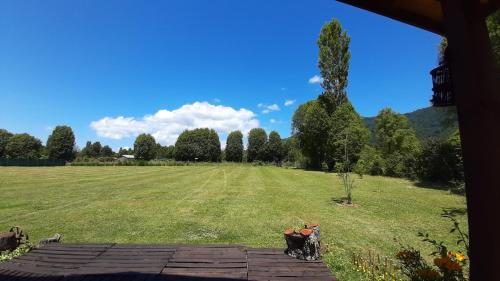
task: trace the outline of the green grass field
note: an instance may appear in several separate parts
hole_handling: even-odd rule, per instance
[[[289,226],[300,226],[307,222],[318,222],[322,229],[322,243],[330,249],[323,259],[338,277],[344,280],[361,280],[350,264],[350,252],[365,253],[369,250],[392,257],[399,248],[393,239],[430,251],[417,236],[418,231],[429,232],[433,238],[455,245],[455,236],[449,233],[452,224],[439,216],[445,207],[465,211],[465,197],[450,194],[446,191],[419,187],[409,180],[366,176],[362,179],[356,179],[353,197],[356,208],[339,206],[333,201],[344,196],[340,180],[335,174],[274,167],[242,165],[208,165],[176,167],[83,167],[23,168],[0,167],[0,230],[6,230],[14,225],[22,226],[35,242],[56,232],[63,233],[63,242],[82,242],[95,243],[108,242],[131,243],[232,243],[260,247],[285,247],[282,231]],[[466,216],[460,214],[459,220],[466,229]]]

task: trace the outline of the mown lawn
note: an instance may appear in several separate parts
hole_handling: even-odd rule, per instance
[[[417,236],[418,231],[429,232],[433,238],[455,245],[455,235],[448,233],[452,223],[440,217],[442,210],[448,208],[465,211],[465,197],[450,194],[446,191],[419,187],[409,180],[366,176],[355,181],[354,201],[359,207],[349,208],[339,206],[333,201],[344,196],[339,178],[334,174],[283,168],[243,165],[214,165],[208,166],[160,167],[84,167],[20,168],[0,167],[0,230],[6,230],[14,225],[22,226],[35,242],[56,232],[63,233],[63,242],[171,243],[234,243],[260,247],[285,247],[282,232],[287,226],[299,226],[307,222],[318,222],[322,229],[322,243],[330,249],[323,259],[341,280],[358,280],[362,278],[350,265],[351,252],[365,253],[369,250],[392,257],[399,247],[394,238],[405,244],[423,248],[426,253],[431,251]],[[466,228],[465,215],[458,215],[459,222]]]

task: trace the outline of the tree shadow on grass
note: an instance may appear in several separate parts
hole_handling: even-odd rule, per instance
[[[354,202],[350,204],[346,203],[348,202],[347,197],[332,197],[330,202],[336,206],[345,207],[358,207],[360,206],[354,203]]]
[[[413,183],[418,187],[421,188],[432,189],[444,191],[447,191],[453,194],[465,196],[465,191],[464,189],[459,187],[458,188],[456,184],[448,183],[444,183],[425,181],[417,181]]]
[[[454,208],[442,208],[442,215],[448,215],[452,217],[461,216],[467,215],[467,208],[463,207],[459,208],[452,207]]]
[[[332,197],[331,199],[331,203],[338,204],[342,204],[346,202],[347,202],[347,197]]]

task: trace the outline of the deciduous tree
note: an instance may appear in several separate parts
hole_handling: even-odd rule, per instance
[[[293,116],[292,131],[297,140],[302,153],[308,160],[310,168],[319,168],[324,160],[325,152],[325,148],[329,130],[329,117],[326,111],[317,100],[313,100],[299,106]]]
[[[354,109],[352,105],[348,102],[345,102],[337,108],[330,118],[330,123],[326,145],[326,154],[325,158],[330,170],[333,170],[336,162],[343,162],[345,157],[345,146],[347,145],[348,158],[352,164],[357,163],[362,148],[367,144],[370,137],[370,132],[364,125],[363,121],[359,115]],[[347,135],[347,144],[345,144],[346,140]],[[348,167],[349,171],[352,167]]]
[[[73,160],[75,157],[75,137],[71,127],[67,126],[56,126],[52,133],[48,138],[47,143],[47,150],[49,159],[55,159],[69,161]]]
[[[100,156],[103,157],[113,157],[114,153],[111,147],[107,145],[106,145],[104,146],[103,146],[100,152]]]
[[[175,148],[173,145],[167,146],[162,146],[162,145],[158,143],[157,145],[157,149],[156,158],[159,159],[172,159],[174,158],[174,154]]]
[[[200,128],[192,130],[185,130],[178,138],[175,145],[175,159],[179,161],[205,161],[216,162],[221,160],[221,152],[220,141],[217,133],[215,130],[206,128]]]
[[[377,146],[380,150],[385,162],[386,170],[386,174],[390,176],[406,176],[411,177],[413,176],[416,163],[416,158],[420,150],[420,144],[415,134],[414,130],[409,127],[407,118],[403,115],[397,113],[388,108],[381,110],[375,119],[376,125],[376,138]]]
[[[275,163],[278,163],[282,161],[284,152],[281,138],[278,132],[274,131],[273,131],[269,134],[269,138],[267,148],[268,157],[269,161],[271,161]]]
[[[8,131],[4,129],[0,129],[0,158],[6,157],[5,153],[5,149],[9,139],[14,135]]]
[[[154,138],[154,137],[149,134],[140,134],[136,139],[134,143],[134,154],[135,158],[141,160],[145,160],[147,161],[155,158],[156,150],[156,142]]]
[[[248,162],[252,162],[257,160],[264,161],[266,160],[266,147],[268,139],[267,134],[265,130],[261,128],[255,128],[250,131],[248,137]]]
[[[96,158],[101,156],[102,146],[100,142],[98,141],[93,143],[92,143],[91,147],[91,151],[90,152],[92,157]]]
[[[225,159],[226,161],[237,162],[242,162],[243,156],[243,149],[244,151],[243,142],[243,134],[239,131],[233,131],[228,135],[226,143],[225,154]]]
[[[121,146],[118,152],[118,156],[120,156],[120,157],[124,155],[133,155],[134,153],[132,149],[130,148],[123,148]],[[83,150],[82,151],[83,153]]]
[[[497,11],[497,12],[489,16],[486,21],[490,39],[494,55],[495,55],[496,61],[499,67],[500,67],[500,11]]]
[[[7,158],[14,159],[39,159],[42,148],[42,144],[40,140],[28,134],[24,133],[22,134],[16,134],[9,138],[5,148],[5,153]]]

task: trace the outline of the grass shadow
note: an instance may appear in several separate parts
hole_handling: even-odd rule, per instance
[[[416,187],[423,188],[432,189],[436,190],[447,191],[453,194],[465,196],[465,190],[462,188],[456,186],[458,185],[451,183],[444,183],[425,181],[415,181],[414,183]]]
[[[452,217],[461,216],[467,215],[467,208],[463,207],[464,208],[458,208],[452,207],[454,208],[442,208],[442,215],[448,215]]]
[[[343,204],[347,202],[347,197],[332,197],[331,199],[331,203],[338,204]]]

